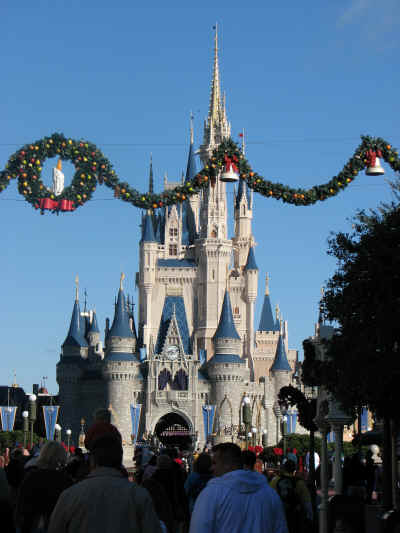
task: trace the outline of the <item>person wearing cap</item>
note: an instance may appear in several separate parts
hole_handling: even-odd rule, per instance
[[[162,533],[161,527],[150,496],[146,490],[131,482],[121,471],[123,451],[120,439],[113,433],[107,433],[91,441],[90,465],[91,471],[88,477],[69,488],[62,493],[51,517],[49,526],[48,533],[89,533],[96,531],[103,533]]]

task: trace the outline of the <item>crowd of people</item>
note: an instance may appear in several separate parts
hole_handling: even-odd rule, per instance
[[[106,420],[98,419],[87,431],[85,441],[85,453],[78,447],[71,456],[57,441],[49,441],[29,452],[19,447],[0,456],[0,501],[1,531],[5,533],[102,533],[136,532],[151,533],[300,533],[312,531],[315,525],[311,495],[304,476],[296,472],[297,465],[294,457],[283,459],[280,469],[269,471],[251,450],[242,450],[234,443],[222,443],[204,451],[184,456],[176,448],[163,448],[156,451],[146,447],[136,447],[134,459],[135,468],[124,469],[122,439],[118,429]]]

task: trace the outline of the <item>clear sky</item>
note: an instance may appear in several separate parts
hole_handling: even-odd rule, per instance
[[[325,182],[338,172],[359,143],[360,133],[381,136],[399,148],[400,138],[397,123],[399,112],[399,43],[400,3],[396,0],[287,1],[283,3],[260,1],[147,2],[88,0],[17,2],[5,0],[1,1],[0,169],[17,148],[57,131],[76,139],[85,138],[97,144],[112,162],[119,176],[140,190],[147,189],[149,158],[153,153],[156,187],[160,191],[165,171],[171,181],[178,180],[187,160],[190,110],[195,114],[195,144],[201,143],[203,121],[207,114],[212,67],[213,25],[218,22],[220,30],[220,63],[222,86],[227,95],[227,111],[235,140],[242,129],[246,130],[248,160],[262,176],[292,186],[307,186]],[[89,305],[96,308],[101,326],[112,313],[121,270],[126,273],[126,290],[135,296],[134,277],[138,267],[139,210],[113,198],[111,191],[99,186],[92,200],[73,214],[41,216],[19,196],[15,181],[0,196],[1,259],[0,266],[0,384],[11,384],[15,369],[18,381],[27,391],[45,375],[50,392],[57,392],[55,373],[61,345],[67,333],[73,303],[75,274],[79,274],[82,292],[86,287]],[[336,198],[310,207],[293,207],[255,195],[254,232],[257,243],[256,258],[260,271],[260,295],[255,319],[258,327],[266,271],[270,276],[271,300],[278,303],[289,324],[289,346],[301,350],[302,340],[313,333],[321,287],[333,272],[336,263],[326,254],[329,232],[350,229],[349,218],[359,208],[370,208],[391,197],[386,180],[394,175],[387,166],[384,178],[361,176]],[[52,160],[43,167],[43,178],[50,186]],[[74,167],[64,165],[68,184]],[[227,186],[232,207],[232,186]]]

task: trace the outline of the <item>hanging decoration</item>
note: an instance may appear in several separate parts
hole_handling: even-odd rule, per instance
[[[384,171],[380,164],[379,157],[386,161],[395,172],[400,171],[400,161],[397,150],[381,138],[362,136],[361,143],[339,173],[324,184],[316,185],[308,189],[294,188],[267,180],[253,170],[235,142],[229,139],[220,144],[208,162],[192,181],[188,181],[170,190],[157,194],[151,192],[142,193],[132,187],[125,181],[119,180],[111,163],[95,145],[87,141],[69,139],[59,133],[24,146],[11,156],[4,170],[0,172],[0,192],[4,190],[13,179],[17,179],[19,191],[32,206],[43,214],[47,211],[55,213],[73,211],[91,199],[98,183],[113,189],[115,197],[136,207],[144,209],[155,209],[182,202],[206,187],[215,184],[218,176],[230,175],[229,181],[236,181],[238,176],[245,181],[250,188],[264,196],[295,205],[308,206],[335,196],[349,185],[362,170],[366,169],[367,175],[382,175]],[[45,159],[59,157],[59,162],[53,172],[53,184],[51,188],[45,186],[41,178],[42,167]],[[71,184],[65,188],[61,160],[69,160],[75,165],[75,172]]]

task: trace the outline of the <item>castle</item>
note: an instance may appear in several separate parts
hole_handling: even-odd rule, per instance
[[[131,303],[124,294],[122,275],[112,325],[107,318],[103,348],[95,311],[80,312],[77,289],[69,330],[57,365],[60,405],[60,423],[64,430],[70,428],[75,442],[81,429],[81,417],[90,425],[96,408],[110,408],[113,423],[119,427],[127,451],[132,439],[157,438],[163,442],[179,442],[184,446],[248,438],[251,431],[253,443],[273,444],[279,440],[281,414],[276,400],[280,387],[293,383],[297,362],[297,351],[288,348],[288,325],[272,312],[267,276],[259,329],[254,326],[259,273],[252,230],[254,199],[244,180],[240,180],[234,199],[234,236],[228,239],[228,209],[225,183],[218,176],[214,183],[182,204],[146,213],[142,216],[139,272],[135,275],[138,292],[138,321],[136,326]],[[215,38],[213,73],[208,117],[204,126],[204,138],[198,152],[202,165],[206,164],[214,149],[230,135],[230,124],[227,119],[225,102],[220,93],[217,32]],[[185,180],[191,180],[197,174],[192,126]],[[150,165],[149,191],[153,192],[153,173]],[[178,184],[165,181],[164,188],[171,188]],[[295,431],[294,419],[288,431]],[[244,405],[249,413],[244,420]]]

